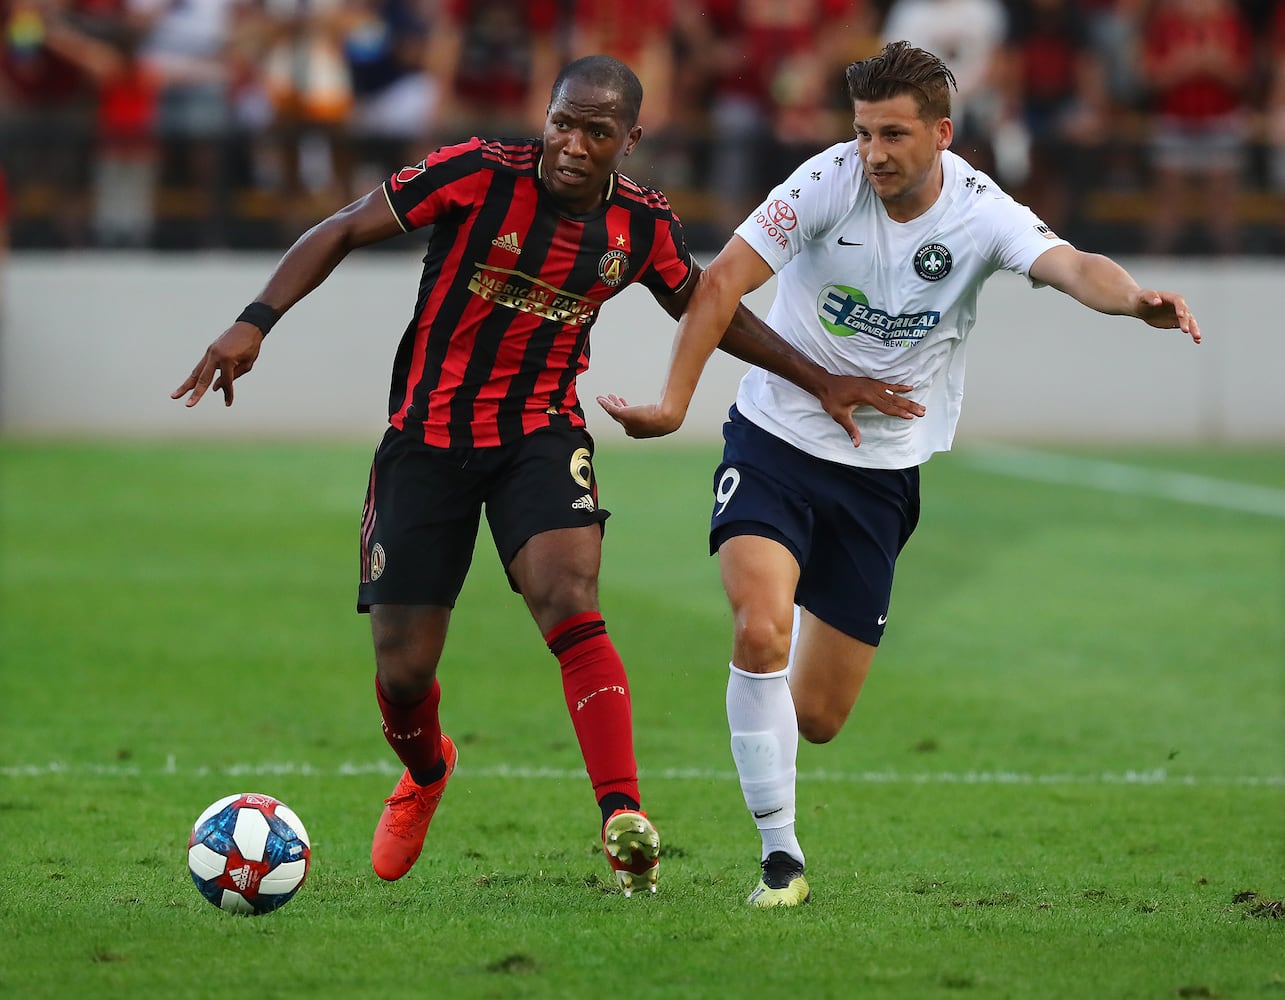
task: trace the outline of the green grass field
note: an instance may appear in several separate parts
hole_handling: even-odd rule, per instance
[[[597,813],[561,697],[556,664],[506,582],[484,533],[441,668],[444,724],[461,745],[460,763],[419,864],[403,881],[384,885],[368,869],[369,833],[398,770],[380,734],[367,625],[354,611],[358,519],[370,448],[287,444],[82,445],[10,442],[0,446],[0,997],[757,997],[1038,998],[1285,997],[1285,924],[1263,903],[1285,896],[1285,450],[1129,452],[1098,455],[960,453],[936,458],[924,469],[924,520],[900,567],[886,642],[851,722],[832,745],[800,748],[799,823],[815,900],[797,911],[751,911],[742,901],[757,877],[757,837],[731,767],[723,704],[731,625],[704,533],[716,447],[617,445],[597,462],[610,520],[601,593],[608,624],[631,672],[645,805],[665,838],[660,893],[626,900],[614,892],[596,840]],[[313,869],[295,901],[262,919],[225,915],[199,897],[185,869],[187,831],[205,804],[237,790],[273,793],[296,809],[313,835]]]

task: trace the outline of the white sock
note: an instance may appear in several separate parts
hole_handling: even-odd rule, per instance
[[[798,741],[797,721],[785,670],[767,674],[749,673],[731,663],[726,700],[732,752],[746,804],[763,838],[762,859],[774,850],[784,850],[802,862],[805,858],[795,833],[796,792],[795,788]]]

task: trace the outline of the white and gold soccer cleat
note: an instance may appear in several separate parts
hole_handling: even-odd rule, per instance
[[[658,874],[660,845],[658,833],[644,812],[620,809],[614,812],[603,827],[603,846],[609,863],[625,896],[630,897],[635,889],[644,885],[655,894]]]

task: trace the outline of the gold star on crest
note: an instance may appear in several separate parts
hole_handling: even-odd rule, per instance
[[[617,236],[615,241],[617,246],[622,247],[626,245],[627,241],[625,236],[622,234]]]

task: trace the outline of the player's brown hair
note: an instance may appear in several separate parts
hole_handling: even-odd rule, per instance
[[[883,101],[909,93],[915,97],[921,118],[929,122],[951,116],[951,87],[958,89],[953,73],[939,57],[906,41],[895,41],[887,44],[878,55],[850,64],[844,72],[851,101]]]

